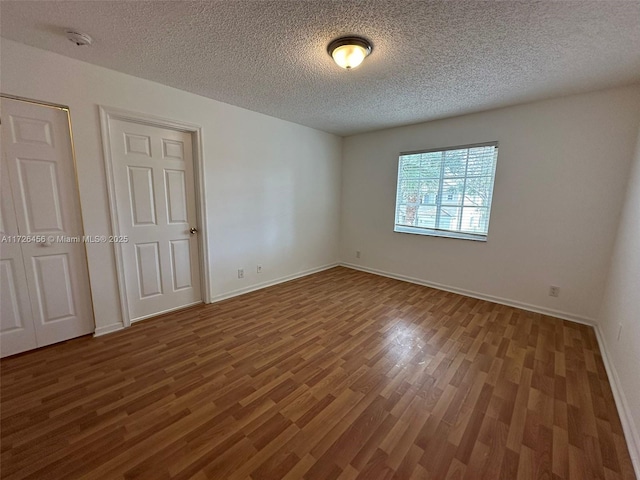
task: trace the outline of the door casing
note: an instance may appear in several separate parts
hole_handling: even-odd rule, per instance
[[[185,122],[163,118],[113,107],[99,106],[101,125],[103,153],[107,182],[107,186],[112,232],[115,237],[121,235],[115,190],[115,181],[110,143],[111,137],[110,120],[120,120],[150,126],[180,131],[191,134],[192,142],[196,205],[196,210],[198,222],[198,240],[200,263],[200,280],[202,299],[204,303],[211,303],[210,294],[210,285],[208,243],[208,226],[206,210],[206,193],[204,169],[204,160],[202,150],[202,128],[197,125]],[[113,243],[116,262],[117,279],[123,324],[126,328],[131,325],[131,320],[125,282],[125,273],[123,261],[122,245],[118,243]]]

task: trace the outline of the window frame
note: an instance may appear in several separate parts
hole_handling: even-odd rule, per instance
[[[394,233],[401,233],[448,238],[486,242],[488,238],[491,213],[493,202],[493,193],[495,186],[495,181],[497,170],[497,161],[499,146],[499,141],[491,141],[471,144],[401,152],[398,154],[396,191],[394,215]],[[488,206],[482,208],[487,208],[487,233],[483,234],[471,233],[444,229],[409,226],[403,225],[396,223],[398,219],[398,210],[399,206],[398,201],[401,182],[401,164],[403,156],[414,155],[437,152],[441,153],[454,150],[467,150],[479,147],[494,147],[494,153],[495,159],[490,177],[491,179],[491,200]],[[443,190],[443,185],[445,180],[444,171],[444,162],[438,179],[439,183],[439,188],[436,196],[434,205],[437,210],[437,218],[439,217],[443,207],[453,207],[463,209],[464,205],[465,190],[463,189],[461,205],[443,205],[441,197],[438,203],[438,198],[446,195]],[[467,174],[468,163],[466,164],[464,176],[450,177],[453,179],[459,179],[464,180],[465,187],[468,178],[471,178]],[[485,177],[489,177],[489,175],[481,175]],[[474,179],[478,176],[470,176]]]

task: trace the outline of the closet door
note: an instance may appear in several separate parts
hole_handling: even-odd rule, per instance
[[[20,243],[23,258],[37,344],[42,346],[94,332],[90,294],[79,202],[73,161],[67,112],[61,109],[2,98],[2,142],[11,190],[19,234],[30,240]]]
[[[0,300],[0,357],[10,355],[34,348],[37,346],[26,276],[20,243],[11,241],[19,235],[16,220],[6,162],[3,155],[0,167]]]

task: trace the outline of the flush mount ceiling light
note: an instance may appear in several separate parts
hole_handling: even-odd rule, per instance
[[[342,37],[334,40],[328,45],[327,50],[337,64],[341,67],[347,69],[351,69],[356,67],[361,64],[364,59],[372,52],[372,46],[370,42],[363,38],[359,37]]]

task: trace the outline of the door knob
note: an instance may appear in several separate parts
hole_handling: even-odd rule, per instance
[[[190,230],[190,234],[193,235],[197,233],[198,232],[197,228],[193,227],[191,227]]]

